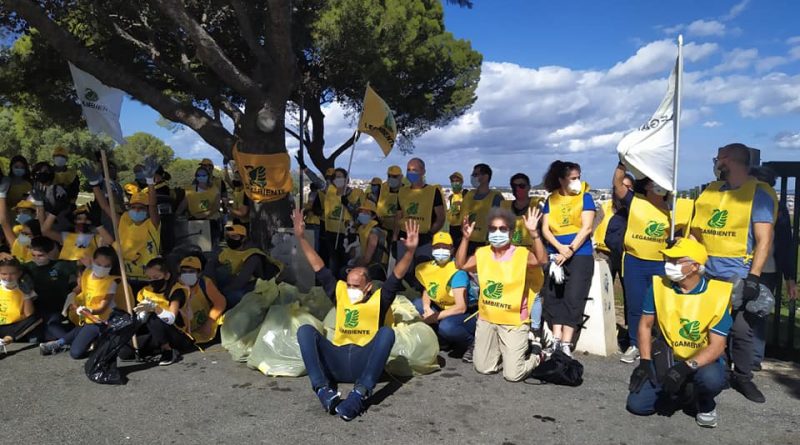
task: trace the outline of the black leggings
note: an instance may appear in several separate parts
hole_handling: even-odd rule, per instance
[[[583,322],[584,309],[590,288],[594,270],[594,259],[592,255],[575,255],[562,265],[565,275],[565,283],[557,284],[549,275],[549,265],[545,267],[545,279],[542,293],[544,297],[543,304],[544,315],[551,325],[562,325],[574,328]]]
[[[42,323],[42,320],[34,315],[14,323],[0,325],[0,339],[9,335],[15,341],[22,339],[35,329],[38,325]]]

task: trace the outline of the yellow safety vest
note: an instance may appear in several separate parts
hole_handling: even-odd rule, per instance
[[[246,194],[243,188],[239,189],[233,189],[233,208],[237,209],[241,208],[244,204],[244,200],[246,196]],[[249,213],[242,217],[236,217],[243,223],[247,223],[250,221]]]
[[[77,175],[77,171],[74,169],[68,169],[62,172],[54,172],[54,178],[53,183],[56,184],[66,186],[70,185],[75,179]]]
[[[666,248],[670,232],[671,211],[656,207],[641,195],[637,194],[632,199],[628,215],[628,222],[624,240],[625,253],[643,260],[660,261],[664,259],[660,251]],[[680,227],[687,228],[689,224],[694,203],[688,199],[678,199],[676,210],[676,230]]]
[[[29,262],[32,261],[32,257],[29,246],[24,246],[19,243],[18,240],[15,240],[12,246],[11,250],[11,254],[21,263]]]
[[[139,303],[147,299],[152,301],[163,310],[169,310],[170,302],[167,295],[153,291],[151,286],[147,285],[139,291],[136,298]],[[184,290],[185,295],[189,295],[189,288],[180,283],[175,283],[170,291],[170,295],[177,290],[180,289]]]
[[[256,248],[250,248],[239,251],[227,247],[222,249],[218,257],[219,264],[229,269],[231,275],[237,275],[245,261],[253,255],[259,255],[266,259],[267,256],[264,252]]]
[[[128,278],[139,279],[141,280],[146,279],[145,270],[146,264],[152,259],[160,255],[160,228],[153,225],[152,220],[148,218],[140,224],[135,224],[130,218],[126,211],[120,218],[119,223],[119,231],[122,242],[122,253]]]
[[[377,290],[365,301],[352,304],[347,295],[347,284],[343,281],[338,281],[335,290],[336,302],[335,329],[333,343],[338,346],[353,344],[360,346],[364,346],[372,340],[381,326],[393,327],[393,314],[389,309],[381,325],[380,319],[381,289]]]
[[[549,204],[548,226],[554,235],[566,235],[578,233],[582,226],[582,222],[581,218],[583,210],[583,202],[585,193],[589,190],[589,185],[583,181],[583,187],[581,192],[576,195],[561,195],[557,189],[547,197]]]
[[[455,299],[450,285],[450,281],[454,274],[459,270],[456,266],[454,261],[450,261],[441,267],[435,260],[418,265],[415,270],[415,275],[418,280],[423,286],[427,292],[432,302],[443,309],[447,309],[455,305]]]
[[[7,289],[3,286],[0,286],[0,326],[7,325],[18,322],[26,318],[24,314],[24,307],[25,295],[19,288],[11,289]]]
[[[206,211],[210,214],[203,219],[215,219],[219,216],[220,198],[220,193],[217,187],[213,186],[203,191],[196,190],[195,186],[185,188],[187,203],[187,210],[191,216],[197,218]]]
[[[673,350],[675,357],[681,360],[687,360],[709,344],[709,332],[724,316],[726,312],[730,312],[730,301],[732,289],[731,283],[711,279],[707,281],[706,290],[698,294],[683,294],[675,291],[670,280],[665,277],[655,276],[653,280],[653,288],[657,322],[667,343]]]
[[[524,222],[524,215],[520,215],[516,217],[515,228],[510,238],[512,244],[519,246],[532,246],[533,242],[527,229]],[[513,200],[505,200],[501,202],[501,207],[513,212]],[[538,197],[533,197],[530,201],[528,208],[537,208],[542,199]]]
[[[381,185],[380,195],[377,203],[376,212],[381,225],[383,227],[388,230],[394,230],[396,223],[395,216],[399,208],[399,192],[391,192],[390,188],[387,182],[383,182]]]
[[[367,224],[359,226],[357,230],[359,239],[359,243],[362,257],[365,254],[367,249],[369,236],[373,228],[378,227],[378,222],[373,220]],[[373,258],[375,257],[375,253],[383,252],[380,257],[380,263],[385,265],[388,261],[388,254],[385,243],[387,235],[385,231],[379,228],[383,234],[383,241],[379,238]],[[367,258],[367,262],[372,263],[372,258]]]
[[[747,253],[747,243],[750,226],[752,206],[756,188],[759,187],[768,192],[773,199],[777,203],[774,190],[767,184],[751,178],[740,187],[734,190],[720,191],[725,181],[712,182],[701,194],[695,203],[695,213],[690,226],[701,230],[701,242],[706,248],[709,256],[733,258],[744,258],[745,262],[749,262],[752,256]],[[777,205],[774,205],[773,220],[777,211]]]
[[[496,260],[490,246],[484,246],[477,249],[475,255],[476,259],[480,293],[478,302],[480,318],[493,324],[517,326],[522,325],[526,320],[521,320],[521,311],[522,299],[526,294],[528,249],[516,247],[510,260],[501,262]]]
[[[462,192],[457,193],[453,192],[449,199],[449,204],[447,218],[448,216],[448,222],[451,227],[461,226],[462,222],[461,217],[461,213],[463,198],[464,196]]]
[[[68,233],[64,236],[63,243],[59,256],[59,260],[76,261],[86,257],[91,257],[94,253],[98,246],[98,241],[96,236],[90,234],[86,234],[89,238],[87,243],[82,246],[77,245],[81,234],[72,232],[74,233]]]
[[[613,200],[609,200],[601,204],[601,208],[603,212],[603,218],[594,231],[593,238],[596,243],[596,250],[607,254],[610,253],[610,248],[605,243],[605,238],[609,222],[614,215],[613,206]]]
[[[342,206],[341,199],[342,195],[337,194],[337,188],[330,185],[324,193],[323,210],[323,214],[325,222],[325,228],[327,232],[338,233],[345,233],[348,222],[353,221],[349,211]],[[350,204],[355,205],[360,205],[364,193],[359,189],[351,189],[347,199]]]
[[[400,229],[404,230],[406,221],[411,220],[416,220],[419,224],[419,234],[429,234],[432,224],[433,205],[436,191],[439,188],[436,185],[426,184],[422,189],[413,189],[410,187],[402,187],[398,193],[398,198],[400,209],[403,213],[403,217],[400,223]]]
[[[218,323],[213,323],[210,335],[206,336],[201,334],[199,330],[206,322],[209,318],[210,311],[212,307],[209,298],[198,283],[190,289],[186,288],[187,294],[187,301],[180,310],[184,323],[181,329],[185,332],[199,344],[206,343],[212,340],[216,335],[218,327]],[[206,277],[202,277],[206,282],[207,287],[210,279]]]
[[[118,276],[110,275],[102,278],[98,278],[94,276],[90,268],[83,272],[80,279],[81,292],[75,296],[74,304],[76,307],[80,306],[84,306],[92,310],[98,309],[105,299],[107,295],[111,293],[111,287],[120,280]],[[73,311],[69,311],[69,318],[72,323],[78,326],[86,324],[94,324],[93,320],[83,315],[79,316]],[[112,298],[112,300],[101,314],[94,314],[94,317],[104,321],[109,318],[115,303]]]
[[[488,222],[487,219],[488,215],[496,196],[501,194],[494,190],[490,190],[484,198],[479,200],[475,199],[476,190],[473,189],[468,191],[462,202],[461,215],[462,222],[465,216],[470,223],[475,221],[475,226],[472,234],[469,240],[475,242],[486,242]]]

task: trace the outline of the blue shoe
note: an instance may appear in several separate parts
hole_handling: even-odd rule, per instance
[[[335,408],[335,412],[345,421],[350,421],[357,417],[363,413],[366,399],[367,398],[358,391],[354,389],[350,393],[347,398],[343,401]]]
[[[334,414],[337,406],[341,401],[340,397],[341,393],[334,390],[327,386],[319,388],[316,392],[318,397],[322,405],[326,412],[330,414]]]

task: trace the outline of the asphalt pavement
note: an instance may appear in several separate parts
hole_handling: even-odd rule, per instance
[[[671,416],[635,417],[624,410],[631,365],[622,364],[616,357],[579,356],[585,367],[584,384],[576,388],[530,383],[507,383],[500,375],[480,376],[470,366],[441,352],[442,371],[402,381],[386,377],[378,386],[374,403],[364,415],[349,423],[324,413],[305,378],[270,378],[233,361],[220,346],[187,355],[176,365],[161,367],[138,363],[120,363],[130,381],[124,386],[102,386],[89,381],[83,372],[83,361],[72,361],[67,354],[43,358],[32,344],[11,344],[7,357],[0,356],[1,426],[0,443],[19,444],[79,443],[137,444],[142,443],[188,444],[192,443],[347,444],[507,444],[681,444],[685,443],[730,444],[749,443],[800,444],[800,366],[794,363],[770,361],[755,379],[767,397],[767,404],[753,404],[729,389],[718,398],[719,428],[700,429],[691,417],[679,411]]]

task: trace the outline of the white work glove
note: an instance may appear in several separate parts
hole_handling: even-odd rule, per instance
[[[82,312],[87,312],[91,313],[91,312],[88,307],[84,306],[78,306],[76,309],[76,314],[79,316],[83,316],[86,315]]]
[[[141,312],[146,313],[155,312],[156,306],[154,302],[148,299],[145,299],[137,305],[134,309],[137,312]]]
[[[561,284],[564,282],[565,278],[563,267],[557,264],[555,259],[556,255],[551,253],[550,260],[549,273],[551,277],[557,284]]]

